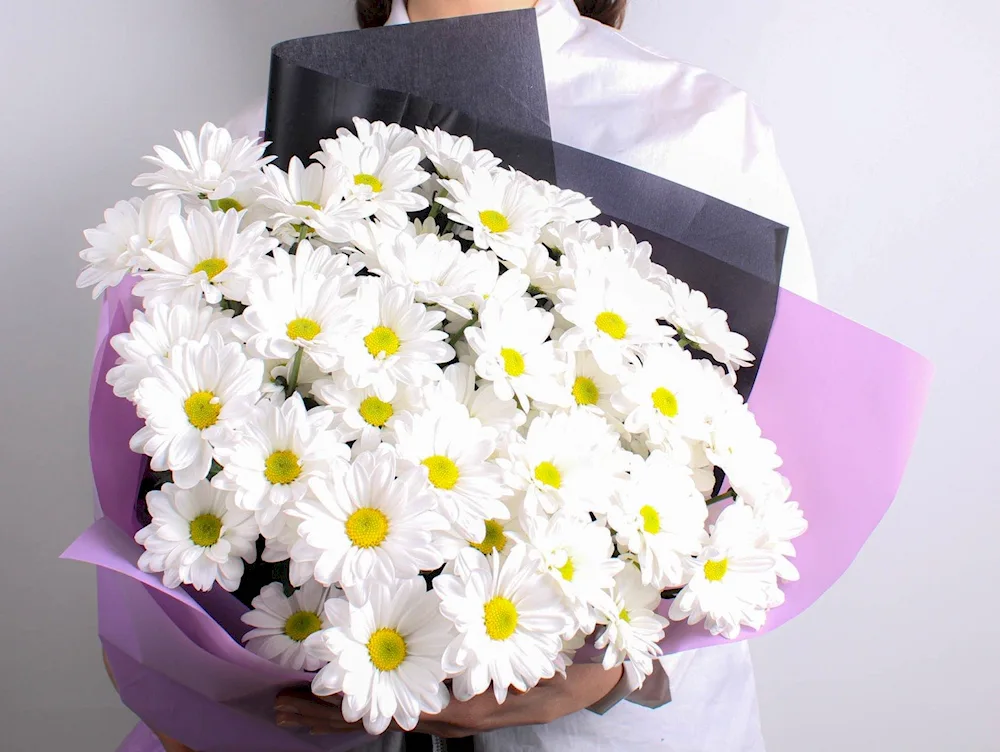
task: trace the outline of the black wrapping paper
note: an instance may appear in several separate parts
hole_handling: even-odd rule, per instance
[[[496,13],[305,38],[281,43],[273,49],[265,136],[278,165],[285,167],[293,155],[307,162],[322,138],[332,137],[338,127],[352,127],[352,117],[446,130],[453,134],[470,136],[479,148],[490,149],[505,162],[537,178],[589,195],[604,213],[598,221],[626,224],[638,239],[651,242],[654,260],[707,296],[711,305],[728,311],[732,328],[745,335],[759,361],[773,322],[787,229],[781,225],[669,180],[551,140],[542,58],[534,11]],[[744,396],[750,395],[757,366],[739,370],[737,387]]]

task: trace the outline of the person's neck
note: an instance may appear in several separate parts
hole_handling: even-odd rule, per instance
[[[459,16],[531,8],[537,4],[538,0],[407,0],[407,10],[410,20],[415,22]]]

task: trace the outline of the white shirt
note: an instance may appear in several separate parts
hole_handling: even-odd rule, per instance
[[[536,7],[553,140],[659,175],[790,227],[780,284],[812,300],[816,297],[815,277],[807,242],[798,211],[776,153],[772,133],[744,91],[702,69],[663,57],[633,44],[615,30],[581,16],[573,0],[539,0]],[[547,725],[512,728],[486,733],[477,738],[477,749],[487,752],[545,752],[623,750],[662,750],[666,752],[764,752],[748,645],[741,641],[664,657],[660,662],[669,679],[669,696],[659,672],[634,694],[602,715],[584,710]],[[263,107],[229,124],[234,132],[255,133],[262,129]],[[400,735],[387,734],[358,750],[390,752],[403,748]],[[388,24],[410,23],[404,0],[395,0]],[[641,704],[656,705],[669,698],[669,703],[652,709]]]

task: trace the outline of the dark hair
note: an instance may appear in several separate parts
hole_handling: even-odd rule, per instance
[[[574,0],[582,15],[596,20],[605,25],[615,28],[621,28],[624,18],[628,0]],[[361,28],[368,28],[382,26],[387,22],[391,12],[392,0],[356,0],[356,10],[358,22]]]

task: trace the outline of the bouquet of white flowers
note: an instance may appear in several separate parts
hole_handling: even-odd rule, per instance
[[[807,526],[779,469],[781,460],[734,386],[736,370],[754,362],[746,338],[730,330],[727,314],[651,259],[651,248],[623,227],[593,222],[600,212],[588,198],[508,168],[465,136],[356,119],[354,129],[320,142],[310,165],[293,158],[286,172],[268,162],[266,146],[207,124],[199,134],[179,133],[182,154],[157,146],[154,171],[135,180],[153,194],[117,204],[88,236],[79,286],[93,286],[95,296],[133,274],[140,305],[128,330],[110,340],[120,359],[106,379],[144,422],[130,447],[150,457],[140,569],[161,575],[165,586],[238,591],[252,602],[246,648],[289,669],[312,671],[315,694],[343,693],[344,716],[379,734],[392,720],[407,730],[424,714],[492,688],[498,701],[563,671],[589,636],[608,668],[627,662],[638,675],[649,675],[670,620],[686,620],[729,638],[764,623],[768,610],[784,601],[781,582],[798,579],[792,542]],[[274,580],[248,594],[240,585],[251,570]]]

